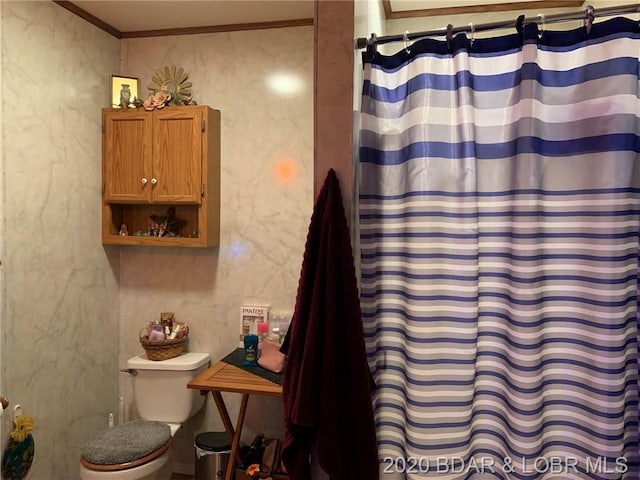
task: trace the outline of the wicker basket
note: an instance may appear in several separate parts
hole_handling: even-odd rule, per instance
[[[152,342],[148,340],[148,328],[144,327],[140,333],[140,342],[146,353],[148,360],[159,361],[174,358],[182,354],[184,346],[185,346],[188,340],[188,335],[175,339],[169,339],[159,342],[158,341]],[[144,331],[147,331],[146,335],[142,335]]]

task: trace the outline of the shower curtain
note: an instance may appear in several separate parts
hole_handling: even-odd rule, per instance
[[[468,39],[461,33],[449,41],[424,38],[388,57],[369,48],[365,56],[359,137],[359,221],[361,257],[361,298],[369,363],[377,384],[374,402],[382,479],[503,479],[507,480],[638,479],[638,254],[640,198],[638,77],[640,46],[639,22],[617,18],[567,32],[539,31],[535,24],[522,25],[513,34],[489,39]]]

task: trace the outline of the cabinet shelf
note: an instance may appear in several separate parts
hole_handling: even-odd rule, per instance
[[[220,166],[220,112],[205,106],[171,106],[149,112],[142,109],[103,109],[103,151],[102,240],[103,244],[191,247],[211,247],[219,244]],[[150,216],[164,216],[170,206],[175,210],[175,217],[183,223],[176,236],[154,237],[133,234],[148,231]],[[129,235],[120,235],[121,225],[126,225]]]
[[[175,247],[202,247],[201,241],[196,238],[174,237],[149,237],[129,235],[130,236],[110,235],[103,237],[103,244],[140,246],[152,246]]]

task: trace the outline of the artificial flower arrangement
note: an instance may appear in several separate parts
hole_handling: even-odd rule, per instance
[[[148,111],[151,111],[157,109],[161,109],[168,105],[174,104],[175,105],[196,105],[197,103],[190,98],[182,98],[166,90],[162,90],[158,91],[152,91],[144,101],[136,97],[129,103],[128,108],[143,108]]]
[[[150,111],[156,109],[161,109],[165,106],[169,104],[172,98],[172,94],[168,92],[162,91],[150,94],[147,99],[143,102],[143,106],[145,110]]]
[[[194,105],[198,104],[192,98],[191,88],[192,82],[188,81],[188,74],[181,68],[171,65],[157,71],[152,80],[147,86],[150,93],[146,100],[143,100],[135,97],[122,108],[138,108],[142,107],[149,112],[156,109],[161,109],[170,104],[177,105]]]
[[[34,427],[34,422],[32,417],[20,415],[17,415],[14,422],[15,426],[14,430],[10,433],[10,437],[17,442],[24,442],[28,435],[30,434]]]
[[[34,440],[31,434],[34,428],[34,422],[32,417],[20,415],[16,415],[14,421],[15,429],[9,433],[10,438],[8,444],[5,449],[2,459],[2,478],[9,479],[22,479],[26,477],[31,467],[34,457],[35,451]]]

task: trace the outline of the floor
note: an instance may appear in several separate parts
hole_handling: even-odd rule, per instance
[[[175,473],[173,473],[171,477],[171,480],[194,480],[194,477],[192,476]]]

